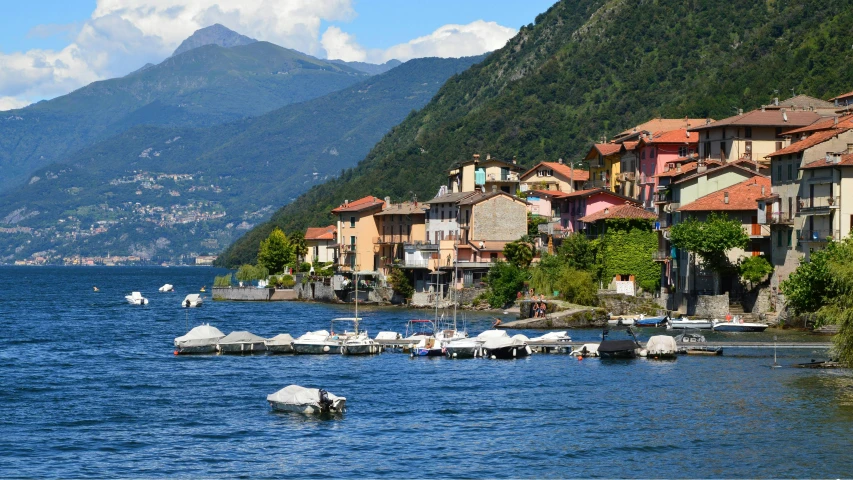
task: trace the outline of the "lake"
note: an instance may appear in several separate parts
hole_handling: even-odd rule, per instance
[[[211,302],[209,290],[218,270],[209,268],[1,267],[6,286],[0,293],[0,320],[4,326],[0,351],[0,476],[101,477],[316,477],[843,477],[853,475],[853,376],[848,370],[771,369],[773,350],[727,350],[722,357],[680,356],[676,361],[575,359],[571,356],[543,354],[517,360],[415,358],[393,352],[369,357],[316,356],[173,356],[172,339],[204,321],[226,332],[245,329],[262,336],[327,329],[332,316],[352,316],[351,306],[283,302],[247,303]],[[323,388],[348,398],[346,414],[334,420],[271,412],[265,396],[291,383]],[[367,306],[359,311],[371,336],[382,329],[403,332],[407,319],[432,317],[433,311]],[[785,365],[826,358],[826,350],[779,350],[779,363]],[[493,315],[465,313],[467,330],[473,335],[491,327]],[[198,292],[202,285],[209,286],[201,309],[180,309],[185,294]],[[145,307],[128,305],[123,298],[136,289],[151,300]],[[573,339],[596,341],[598,330],[571,330]],[[749,334],[730,334],[726,340],[765,338]],[[163,283],[175,284],[176,293],[157,293]]]

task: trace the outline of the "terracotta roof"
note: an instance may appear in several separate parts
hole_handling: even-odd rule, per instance
[[[698,132],[689,132],[684,128],[673,130],[656,132],[647,137],[643,137],[639,142],[646,144],[698,144],[698,140],[699,136]]]
[[[852,91],[841,95],[839,95],[830,99],[829,100],[829,101],[833,101],[846,98],[853,97],[853,91]]]
[[[605,156],[620,152],[621,144],[611,143],[595,143],[587,155],[588,158],[595,150],[599,154]]]
[[[536,196],[544,196],[558,198],[562,198],[567,196],[571,193],[557,190],[539,190],[535,190],[527,191],[528,195],[533,194]]]
[[[756,210],[756,203],[759,198],[763,198],[770,192],[771,186],[770,179],[762,175],[757,175],[752,178],[702,197],[679,208],[678,211],[743,211]],[[728,194],[728,203],[725,201]],[[764,193],[761,192],[764,186]]]
[[[541,166],[545,166],[550,169],[573,181],[589,181],[589,172],[578,168],[572,169],[570,166],[563,163],[555,162],[540,162],[530,169],[520,175],[521,179],[534,172]]]
[[[402,202],[394,204],[386,204],[381,212],[375,214],[375,216],[390,215],[400,214],[409,215],[424,215],[429,208],[421,203],[407,202]]]
[[[476,192],[472,195],[458,202],[458,205],[473,205],[480,202],[487,200],[494,197],[501,196],[505,196],[512,199],[523,203],[528,204],[526,201],[502,191],[496,191],[492,192],[485,192],[487,193]]]
[[[745,113],[707,124],[691,128],[690,131],[696,131],[732,125],[745,126],[786,127],[800,127],[810,125],[822,118],[818,113],[807,111],[788,111],[784,112],[777,110],[751,110]]]
[[[853,166],[853,154],[843,154],[840,158],[840,163],[827,163],[825,159],[818,160],[810,163],[802,167],[802,169],[828,168],[841,167],[846,167]]]
[[[437,196],[430,200],[423,203],[428,204],[453,203],[455,203],[474,194],[476,192],[458,192],[454,193],[446,193],[445,195]]]
[[[657,214],[630,204],[623,204],[609,207],[581,218],[579,220],[586,223],[591,223],[599,220],[612,219],[657,219]]]
[[[384,201],[378,198],[372,196],[368,196],[357,200],[352,201],[346,204],[344,204],[332,210],[331,213],[354,212],[364,210],[370,208],[384,205]]]
[[[628,151],[630,151],[634,150],[639,143],[638,141],[626,141],[622,143],[622,148]]]
[[[788,154],[801,152],[807,149],[825,142],[842,133],[849,130],[853,127],[849,127],[847,128],[843,128],[819,131],[812,134],[806,138],[765,156],[765,158],[776,157]]]
[[[334,240],[336,231],[336,225],[330,225],[325,227],[311,227],[307,228],[304,238],[307,240]]]
[[[644,131],[648,132],[667,131],[683,128],[687,126],[697,126],[705,123],[706,119],[696,119],[682,118],[672,119],[656,118],[621,132],[615,137],[619,137],[635,133]]]
[[[822,108],[826,109],[836,107],[833,103],[814,97],[807,95],[801,94],[782,101],[777,105],[773,104],[765,105],[765,109],[795,108],[793,107],[808,108],[812,107],[817,108]]]
[[[681,169],[673,168],[658,174],[654,176],[658,177],[673,177],[686,174],[691,172],[695,170],[698,166],[698,162],[690,162],[681,165]]]
[[[683,178],[676,181],[673,183],[682,183],[701,176],[725,170],[726,169],[736,169],[751,175],[759,174],[756,171],[741,165],[735,162],[731,162],[733,163],[729,163],[712,168],[700,173],[695,173]],[[710,163],[707,161],[706,165]]]
[[[853,127],[853,115],[846,115],[839,117],[832,117],[823,119],[804,127],[788,130],[781,133],[784,135],[793,135],[801,133],[808,133],[823,130],[827,130],[837,128]]]
[[[601,188],[596,188],[594,189],[581,190],[575,192],[565,193],[559,197],[560,199],[569,198],[582,198],[591,196],[597,194],[603,194],[607,195],[636,204],[640,204],[636,199],[618,194],[607,189]]]

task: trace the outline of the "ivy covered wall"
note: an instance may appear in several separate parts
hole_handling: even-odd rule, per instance
[[[634,275],[637,285],[647,292],[654,292],[659,288],[661,271],[659,265],[653,261],[653,254],[658,250],[658,239],[657,234],[653,229],[653,224],[651,220],[627,219],[604,220],[605,233],[599,240],[600,244],[599,253],[599,265],[601,269],[601,278],[606,285],[617,275]]]

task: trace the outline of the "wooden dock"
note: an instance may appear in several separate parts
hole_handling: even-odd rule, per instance
[[[685,342],[677,343],[679,348],[704,347],[716,348],[721,347],[725,350],[734,348],[741,349],[771,349],[775,348],[780,350],[795,349],[816,350],[829,349],[834,345],[830,342],[779,342],[775,343],[771,341],[728,341],[722,342],[716,341],[702,343],[696,342]],[[575,348],[580,348],[585,344],[601,342],[598,339],[588,341],[555,342],[539,341],[529,341],[528,345],[536,352],[569,353]],[[391,349],[401,350],[406,349],[413,343],[405,339],[396,339],[392,340],[375,340],[387,350]]]

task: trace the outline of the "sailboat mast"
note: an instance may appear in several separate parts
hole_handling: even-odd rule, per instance
[[[358,334],[358,272],[357,269],[354,273],[355,285],[355,322],[354,320],[355,326],[355,333]]]
[[[454,309],[453,320],[454,324],[453,328],[455,332],[457,329],[457,311],[458,297],[457,283],[458,269],[458,238],[454,242],[454,267],[452,287],[453,289],[453,297]]]

